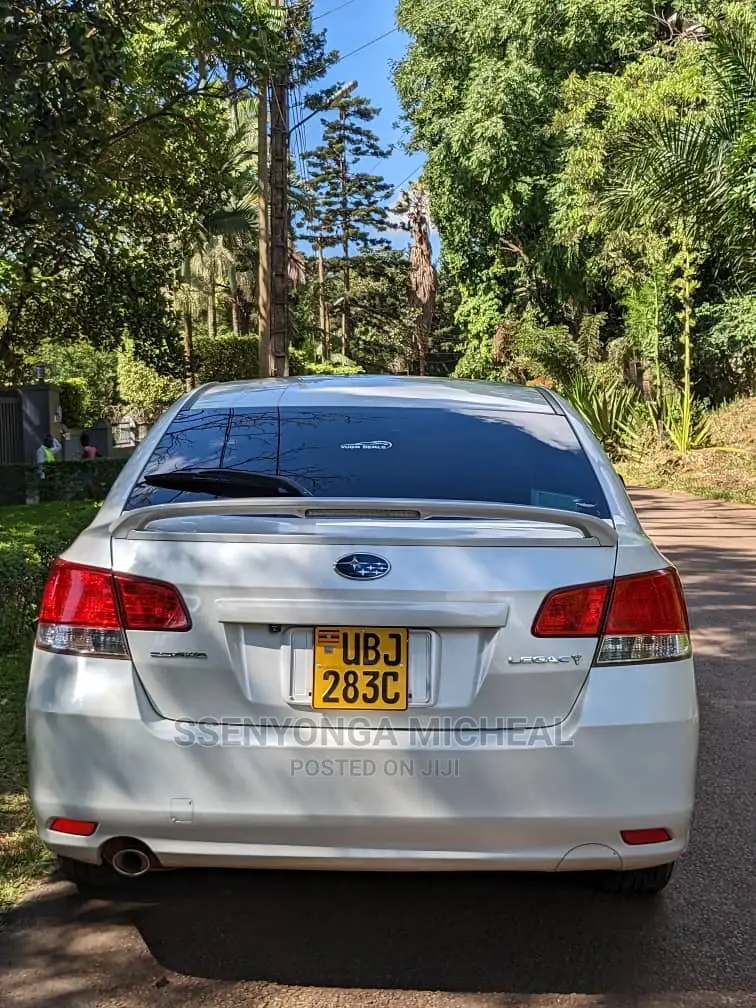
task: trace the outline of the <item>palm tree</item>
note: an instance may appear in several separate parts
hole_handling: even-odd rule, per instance
[[[196,311],[197,295],[204,294],[207,313],[207,328],[209,337],[217,336],[217,298],[219,290],[225,290],[230,303],[234,333],[241,334],[248,307],[240,301],[252,294],[250,278],[239,271],[239,255],[253,243],[257,230],[256,208],[257,190],[256,136],[257,126],[257,109],[255,100],[231,100],[229,142],[226,151],[226,174],[232,182],[232,198],[227,205],[218,208],[207,216],[198,227],[193,246],[185,255],[182,270],[182,287],[176,294],[184,320],[185,356],[188,362],[191,358],[192,320]],[[187,363],[187,373],[191,378],[191,366]]]
[[[645,222],[664,225],[681,221],[693,243],[711,248],[713,254],[753,283],[756,278],[756,55],[756,39],[746,27],[737,23],[714,29],[708,40],[707,65],[714,84],[713,99],[704,111],[670,109],[661,119],[649,119],[634,122],[607,154],[613,170],[605,196],[606,207],[619,223]]]
[[[676,251],[674,291],[679,302],[683,359],[683,385],[680,409],[679,447],[686,452],[691,446],[693,434],[693,408],[691,382],[691,346],[695,323],[694,298],[698,283],[698,268],[707,256],[731,270],[747,285],[756,282],[756,61],[756,40],[746,26],[737,23],[714,29],[707,40],[707,65],[715,86],[711,104],[702,111],[669,109],[661,118],[640,120],[619,137],[608,152],[608,163],[612,166],[603,197],[604,211],[612,224],[625,230],[664,235]]]
[[[194,318],[200,309],[198,292],[194,283],[191,270],[191,260],[188,255],[183,258],[179,285],[173,290],[173,299],[174,309],[182,317],[184,348],[184,377],[186,390],[190,391],[194,386],[194,363],[193,336]]]
[[[230,109],[231,125],[226,170],[233,183],[233,198],[227,205],[219,208],[206,217],[198,231],[194,248],[189,256],[189,275],[183,280],[206,297],[208,336],[217,336],[217,302],[219,291],[224,292],[229,304],[234,335],[248,334],[250,308],[255,299],[257,276],[256,268],[241,269],[242,260],[256,260],[258,224],[257,211],[258,182],[257,145],[257,101],[250,99],[232,101]],[[304,283],[304,259],[292,245],[289,255],[289,276],[294,285]],[[296,189],[289,195],[293,206],[300,207],[304,198]]]
[[[224,237],[209,233],[203,246],[195,252],[190,261],[191,276],[206,296],[208,337],[213,338],[217,336],[217,298],[219,278],[226,274],[233,263],[233,256],[224,243]]]

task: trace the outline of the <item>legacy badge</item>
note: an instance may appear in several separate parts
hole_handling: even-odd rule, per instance
[[[572,655],[570,656],[533,656],[509,657],[507,662],[511,665],[528,664],[568,664],[571,662],[578,666],[581,664],[583,655]]]

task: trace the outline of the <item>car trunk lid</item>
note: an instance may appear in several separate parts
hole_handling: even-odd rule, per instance
[[[187,633],[129,631],[128,644],[137,673],[156,710],[167,719],[196,721],[205,719],[249,724],[329,721],[331,717],[354,714],[374,726],[389,716],[392,727],[430,726],[463,718],[482,731],[495,722],[518,726],[555,724],[570,712],[590,667],[597,639],[535,639],[530,629],[547,594],[564,585],[611,580],[616,561],[616,535],[610,523],[586,515],[469,502],[259,500],[166,505],[127,514],[112,529],[112,562],[116,572],[170,581],[181,591],[193,623]],[[313,709],[316,629],[326,632],[391,628],[406,636],[406,710],[338,706],[332,710]],[[389,570],[379,578],[351,581],[336,572],[340,560],[365,554],[384,560]]]

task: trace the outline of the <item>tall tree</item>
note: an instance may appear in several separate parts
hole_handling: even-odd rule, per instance
[[[370,373],[411,371],[415,357],[417,310],[408,304],[410,264],[406,254],[397,250],[378,250],[352,256],[352,278],[351,301],[353,332],[348,361],[337,354],[329,362],[324,354],[318,258],[313,255],[306,264],[308,282],[296,292],[293,308],[294,328],[298,352],[304,353],[312,364],[340,366],[354,364]],[[327,306],[340,305],[342,291],[340,272],[329,274],[325,281],[325,299]]]
[[[409,305],[417,314],[415,332],[414,365],[420,375],[425,375],[436,305],[438,278],[433,262],[430,236],[431,220],[427,193],[422,183],[412,183],[408,191],[403,192],[394,210],[395,215],[404,220],[411,237],[409,257]]]
[[[383,235],[390,226],[387,203],[393,189],[383,177],[362,169],[365,161],[377,162],[388,157],[391,151],[381,145],[377,136],[368,126],[381,113],[366,98],[355,96],[339,101],[336,119],[323,119],[323,143],[305,156],[312,204],[305,235],[323,255],[331,250],[339,250],[337,258],[326,257],[326,266],[335,265],[340,272],[342,292],[340,304],[342,319],[341,353],[347,358],[354,330],[352,296],[353,277],[352,260],[354,254],[363,255],[371,251],[388,248],[390,244]]]
[[[564,85],[580,66],[612,74],[622,65],[623,55],[653,41],[653,3],[634,0],[568,0],[555,6],[552,0],[450,0],[442,5],[416,0],[400,0],[398,22],[413,38],[407,57],[396,69],[396,82],[411,128],[410,147],[428,152],[424,178],[429,190],[433,217],[441,233],[447,266],[467,289],[463,299],[471,304],[489,290],[497,289],[500,312],[515,299],[553,315],[553,320],[577,326],[590,298],[579,263],[570,262],[555,243],[550,223],[549,184],[560,168],[561,152],[552,130],[553,117],[561,105]]]

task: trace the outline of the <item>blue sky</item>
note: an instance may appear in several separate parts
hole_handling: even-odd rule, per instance
[[[418,178],[424,159],[420,154],[407,155],[402,148],[403,132],[393,127],[402,114],[391,79],[391,64],[403,56],[409,38],[395,30],[395,0],[314,0],[315,29],[327,31],[327,48],[338,50],[343,56],[386,33],[391,33],[353,56],[348,56],[330,72],[325,81],[315,83],[318,88],[337,82],[358,81],[357,93],[367,98],[383,111],[372,127],[384,146],[394,145],[393,156],[376,166],[367,163],[364,168],[383,174],[392,185],[406,186],[408,177]],[[316,146],[320,140],[319,119],[315,118],[299,130],[306,149]],[[399,234],[396,243],[399,248],[407,245],[407,237]],[[293,121],[302,116],[300,110],[293,109]],[[298,140],[294,146],[295,155],[298,149]]]

